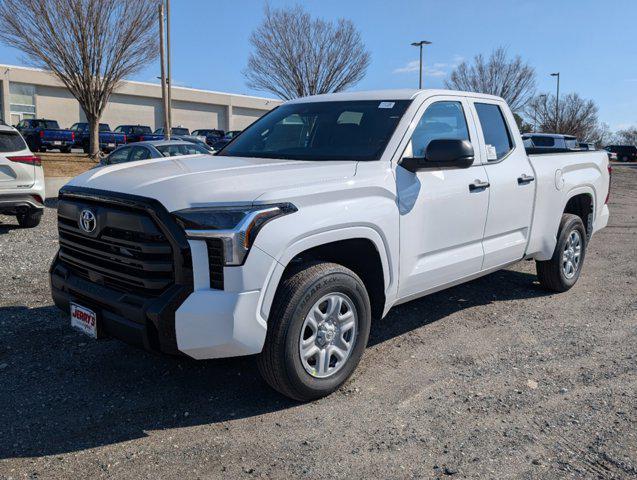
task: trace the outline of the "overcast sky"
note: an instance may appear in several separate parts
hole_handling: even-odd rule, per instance
[[[637,0],[358,0],[306,0],[302,2],[312,14],[326,19],[349,18],[359,28],[373,59],[367,75],[354,89],[370,89],[418,87],[417,49],[409,45],[412,41],[424,39],[434,42],[425,51],[425,87],[441,87],[445,78],[454,65],[479,53],[487,54],[500,45],[506,46],[511,54],[519,54],[537,69],[539,91],[555,92],[555,80],[548,74],[561,71],[561,93],[576,92],[599,103],[601,119],[617,129],[637,124]],[[248,37],[262,17],[264,2],[256,0],[172,0],[173,28],[173,74],[176,84],[205,89],[270,96],[247,88],[242,73],[250,50]],[[0,46],[0,63],[23,64],[20,53],[8,47]],[[136,75],[136,80],[153,81],[159,72],[158,65],[153,65]],[[288,0],[270,0],[273,7],[295,4]]]

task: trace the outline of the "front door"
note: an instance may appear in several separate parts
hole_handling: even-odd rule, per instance
[[[396,168],[397,190],[400,214],[400,255],[399,298],[404,299],[415,297],[479,272],[483,262],[482,240],[487,216],[489,197],[485,167],[481,165],[476,130],[472,123],[467,122],[469,105],[463,97],[440,96],[430,98],[423,104],[408,132],[409,141],[402,157],[422,157],[430,141],[436,139],[461,139],[471,141],[476,153],[476,159],[472,167],[424,170],[412,173],[399,166]],[[486,186],[474,188],[481,184]]]
[[[512,132],[517,131],[510,127],[515,121],[509,110],[501,101],[470,100],[473,110],[483,149],[483,162],[490,185],[490,196],[488,214],[483,243],[485,257],[483,266],[484,270],[490,269],[520,260],[524,256],[529,236],[535,193],[535,183],[534,173],[526,153],[521,137],[515,138]]]

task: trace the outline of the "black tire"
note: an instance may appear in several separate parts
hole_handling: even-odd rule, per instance
[[[629,162],[629,157],[627,155],[623,155],[625,156],[622,156],[621,161],[624,162]]]
[[[44,153],[47,152],[47,148],[45,147],[40,147],[36,150],[40,150],[38,151]]]
[[[84,153],[87,154],[89,153],[89,147],[87,146],[83,146],[82,148]]]
[[[71,147],[64,147],[60,149],[61,153],[70,153],[71,151]]]
[[[316,262],[303,265],[283,279],[279,287],[269,316],[267,334],[263,352],[258,356],[257,364],[262,377],[273,388],[284,395],[298,401],[309,401],[329,395],[340,387],[350,376],[358,364],[367,344],[371,323],[371,310],[369,296],[361,279],[352,271],[338,264],[322,262]],[[304,321],[309,311],[321,298],[330,293],[340,293],[346,295],[354,304],[358,318],[357,330],[350,355],[340,369],[327,378],[316,378],[308,373],[302,363],[299,348],[299,341]]]
[[[572,214],[563,214],[558,231],[558,238],[552,258],[546,261],[536,261],[536,266],[537,276],[542,287],[548,290],[556,292],[564,292],[570,289],[577,281],[580,275],[584,263],[587,243],[587,234],[583,223],[580,217]],[[581,240],[581,252],[579,262],[573,276],[568,278],[562,268],[562,258],[568,238],[574,230],[578,232]]]
[[[33,210],[26,213],[22,213],[17,215],[17,220],[20,227],[25,228],[33,228],[39,225],[42,217],[43,213],[42,211]]]

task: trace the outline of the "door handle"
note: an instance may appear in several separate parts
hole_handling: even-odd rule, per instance
[[[473,181],[475,182],[469,185],[469,192],[480,191],[490,187],[490,183],[488,182],[484,182],[480,180],[477,179]]]
[[[524,174],[523,174],[519,177],[518,177],[517,181],[519,185],[524,185],[534,181],[536,179],[532,176]]]

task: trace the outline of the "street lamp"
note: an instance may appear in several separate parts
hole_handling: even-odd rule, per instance
[[[559,100],[560,78],[560,72],[555,72],[557,73],[551,73],[550,75],[554,77],[557,77],[557,82],[556,103],[556,110],[555,114],[556,122],[556,132],[554,133],[559,133]]]
[[[419,85],[419,89],[422,89],[422,84],[423,62],[423,45],[430,45],[432,42],[424,40],[420,41],[411,43],[412,46],[416,46],[419,47],[420,51],[420,56]]]

